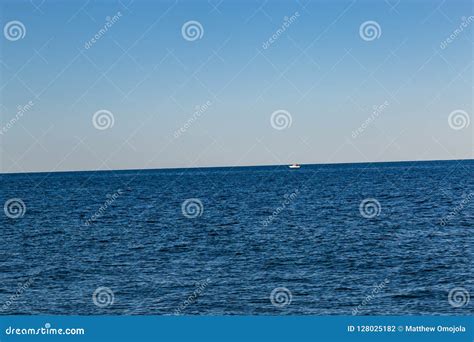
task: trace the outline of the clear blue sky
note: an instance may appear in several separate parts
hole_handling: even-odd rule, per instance
[[[472,158],[474,122],[458,131],[449,125],[448,116],[455,110],[465,111],[472,122],[472,37],[474,22],[469,22],[445,47],[440,45],[474,13],[471,1],[196,1],[123,1],[1,1],[1,27],[12,21],[21,21],[26,31],[24,38],[13,41],[1,36],[1,172],[8,172],[280,164],[295,162],[318,163]],[[182,37],[182,25],[191,20],[199,22],[203,27],[202,38],[191,41]],[[114,125],[102,131],[92,125],[93,114],[102,109],[111,111]],[[271,127],[271,114],[279,109],[291,114],[291,126],[281,130]],[[362,39],[359,29],[365,21],[375,21],[380,27],[380,36],[373,40]],[[104,27],[107,18],[118,14],[122,16],[87,50],[84,45]],[[34,104],[11,125],[19,109],[30,101]],[[297,12],[296,16],[284,31],[276,31]],[[195,115],[196,106],[209,102],[208,108]],[[266,49],[262,46],[275,34],[276,39]],[[373,107],[388,103],[376,116]],[[371,117],[368,123],[354,138],[354,133]],[[174,132],[185,126],[178,138]]]

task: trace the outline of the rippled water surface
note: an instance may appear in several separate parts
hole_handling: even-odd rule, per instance
[[[1,214],[0,285],[0,313],[5,314],[175,314],[216,315],[220,314],[279,315],[283,314],[350,315],[358,308],[358,314],[449,314],[474,314],[473,299],[457,308],[449,303],[448,294],[451,289],[460,287],[473,293],[473,271],[474,163],[467,161],[330,165],[305,165],[293,171],[284,166],[264,167],[54,173],[0,175],[2,204],[11,199],[21,199],[27,208],[22,217],[12,218]],[[93,303],[93,293],[100,287],[110,288],[99,295]],[[361,202],[368,199],[368,206],[361,208]]]

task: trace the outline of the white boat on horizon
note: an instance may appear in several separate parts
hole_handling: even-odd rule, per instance
[[[288,168],[293,169],[298,169],[302,166],[298,164],[292,164],[288,166],[290,167]]]

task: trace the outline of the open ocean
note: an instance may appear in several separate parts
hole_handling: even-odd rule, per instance
[[[474,288],[473,272],[474,160],[451,161],[323,165],[304,165],[297,171],[285,166],[86,172],[1,174],[1,200],[5,207],[1,217],[0,282],[0,314],[92,314],[291,315],[413,315],[417,314],[468,315],[474,313],[474,298],[467,298]]]

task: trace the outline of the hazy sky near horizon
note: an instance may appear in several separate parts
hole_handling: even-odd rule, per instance
[[[0,51],[1,172],[13,172],[279,164],[292,163],[319,163],[473,158],[472,58],[474,14],[471,1],[157,1],[58,1],[0,1],[0,16],[2,31]],[[6,29],[16,24],[21,36]],[[113,123],[94,120],[98,117],[113,119]],[[191,31],[182,30],[190,20]]]

